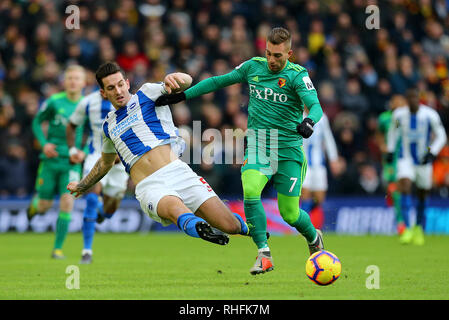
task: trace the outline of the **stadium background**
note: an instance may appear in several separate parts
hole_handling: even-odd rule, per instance
[[[327,229],[338,231],[338,216],[345,216],[347,229],[357,221],[359,228],[342,230],[351,233],[394,233],[393,212],[386,208],[381,181],[381,153],[375,141],[377,116],[387,108],[393,94],[403,94],[408,87],[415,85],[423,91],[422,101],[438,111],[448,132],[449,124],[449,1],[442,0],[342,1],[238,1],[222,0],[186,1],[132,0],[110,1],[7,1],[0,2],[0,192],[0,231],[29,229],[24,210],[33,191],[40,148],[31,131],[31,121],[44,100],[61,89],[62,72],[68,64],[79,63],[88,70],[88,83],[85,94],[97,89],[94,76],[95,69],[104,61],[116,60],[127,73],[133,93],[142,83],[161,81],[166,73],[181,71],[191,74],[195,83],[206,77],[225,73],[250,57],[264,55],[266,32],[273,26],[285,26],[293,33],[293,61],[307,68],[317,90],[323,109],[329,118],[344,170],[340,176],[329,175],[329,198],[324,207]],[[172,107],[176,126],[191,130],[193,120],[201,120],[201,130],[236,128],[246,129],[248,95],[246,85],[236,85]],[[445,146],[434,165],[434,184],[428,224],[426,231],[449,233],[448,189],[449,185],[449,146]],[[241,198],[240,165],[204,164],[191,166],[211,184],[215,191],[239,211]],[[127,229],[126,225],[138,211],[138,204],[133,198],[133,187],[130,183],[125,204],[115,219],[123,222],[114,230],[112,219],[103,227],[104,231],[133,231],[149,229],[147,219],[141,216],[136,228]],[[278,219],[276,205],[269,199],[276,195],[271,187],[265,193],[271,230],[292,233]],[[380,30],[369,30],[364,26],[368,15],[365,10],[370,3],[380,8]],[[66,7],[73,4],[80,8],[80,29],[68,29]],[[57,212],[51,212],[40,222],[44,226],[55,222]],[[79,199],[73,217],[80,216],[84,205]],[[33,231],[48,230],[37,225],[32,227]],[[77,232],[77,224],[72,223],[71,230]],[[217,152],[216,158],[225,156]]]

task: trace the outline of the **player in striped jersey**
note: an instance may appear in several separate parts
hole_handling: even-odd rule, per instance
[[[432,186],[432,163],[447,141],[446,133],[437,112],[428,106],[419,103],[419,93],[417,89],[413,88],[406,91],[406,97],[408,106],[397,108],[393,113],[392,122],[388,131],[388,151],[387,162],[393,162],[393,154],[398,138],[400,142],[397,166],[397,178],[399,182],[399,189],[401,193],[401,208],[407,228],[400,237],[400,242],[404,244],[413,243],[419,245],[424,245],[424,235],[423,228],[425,221],[425,210],[427,206],[427,196]],[[418,202],[416,209],[417,212],[416,223],[412,228],[409,217],[409,212],[412,206],[412,198],[411,194],[413,182],[416,185]]]
[[[110,102],[102,97],[100,91],[95,91],[82,99],[69,119],[69,123],[67,127],[67,143],[69,147],[70,160],[74,163],[81,163],[84,159],[83,172],[83,176],[87,175],[101,155],[102,145],[102,125],[108,113],[115,109]],[[108,173],[100,182],[95,185],[85,197],[86,201],[86,206],[83,215],[83,225],[82,230],[84,247],[83,245],[81,264],[88,264],[92,262],[92,246],[95,230],[95,223],[103,221],[106,218],[111,218],[113,214],[119,206],[127,187],[128,177],[124,167],[117,158],[116,163]],[[75,147],[75,129],[87,121],[89,136],[87,141],[88,149],[88,155]],[[103,195],[102,200],[99,194]]]
[[[341,170],[336,144],[331,130],[327,116],[323,114],[322,118],[314,127],[314,134],[309,138],[303,140],[303,147],[307,162],[307,171],[303,185],[301,197],[301,208],[306,212],[311,214],[313,208],[320,208],[325,199],[328,186],[326,163],[326,155],[329,162],[330,170],[333,175],[338,175]]]
[[[180,84],[191,81],[191,77],[185,74],[177,73],[167,75],[163,83],[146,83],[133,95],[129,93],[129,81],[116,63],[105,63],[97,70],[96,77],[101,89],[102,96],[110,101],[116,110],[109,113],[103,125],[104,134],[103,139],[102,155],[90,172],[79,182],[70,183],[66,188],[77,197],[84,194],[112,168],[117,153],[136,187],[135,193],[143,211],[153,219],[165,225],[174,223],[188,235],[222,245],[228,244],[229,238],[224,232],[234,234],[248,234],[248,227],[240,216],[231,212],[202,177],[193,172],[189,166],[178,158],[185,143],[177,134],[177,129],[174,125],[169,106],[155,107],[154,101],[163,94],[180,88]]]

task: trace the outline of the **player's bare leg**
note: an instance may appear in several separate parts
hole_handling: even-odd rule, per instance
[[[212,226],[220,230],[229,234],[248,234],[248,229],[246,224],[241,217],[236,214],[233,214],[227,206],[217,197],[211,197],[202,204],[194,214],[202,218],[208,222]]]
[[[30,204],[28,208],[27,209],[27,217],[30,222],[36,214],[42,215],[47,211],[53,206],[53,200],[49,200],[39,199],[39,197],[37,193],[32,199]]]
[[[37,211],[40,213],[44,213],[50,209],[53,205],[53,200],[51,200],[39,199],[39,201],[37,205]]]
[[[107,214],[112,215],[119,207],[122,199],[120,198],[112,197],[105,194],[103,194],[103,203],[104,201],[103,207],[104,213]]]

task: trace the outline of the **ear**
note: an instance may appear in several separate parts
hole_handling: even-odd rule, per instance
[[[293,52],[293,51],[294,50],[290,49],[287,54],[288,54],[288,58],[290,58],[292,56]]]
[[[125,79],[127,80],[125,81],[127,85],[127,89],[129,90],[130,88],[130,84],[129,79]]]
[[[100,88],[100,92],[102,97],[107,100],[107,97],[104,90]]]

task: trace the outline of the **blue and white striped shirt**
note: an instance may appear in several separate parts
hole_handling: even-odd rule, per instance
[[[303,146],[304,150],[307,160],[307,164],[309,168],[313,168],[318,167],[325,166],[325,157],[326,153],[329,161],[334,161],[338,159],[338,153],[336,145],[329,123],[327,116],[324,113],[319,122],[313,127],[314,133],[308,138],[303,140]],[[303,115],[306,117],[306,114]]]
[[[178,130],[174,125],[171,112],[169,106],[161,106],[155,107],[154,101],[163,93],[165,92],[163,83],[146,83],[134,94],[125,106],[109,113],[104,122],[103,127],[104,136],[103,139],[103,153],[118,153],[120,159],[129,174],[131,168],[142,155],[158,146],[171,143],[176,148],[174,153],[182,153],[185,143],[183,139],[178,136]]]
[[[412,160],[414,164],[419,164],[429,150],[433,155],[437,156],[445,144],[447,140],[446,134],[440,118],[437,112],[428,106],[420,105],[418,111],[414,114],[411,113],[409,107],[402,107],[398,108],[393,112],[392,121],[388,133],[387,146],[388,152],[394,152],[396,145],[396,141],[400,140],[399,159],[407,158]]]
[[[87,117],[88,124],[89,136],[87,142],[89,149],[89,154],[96,154],[100,157],[102,150],[102,138],[103,132],[102,127],[104,120],[109,112],[115,110],[111,103],[109,101],[102,98],[100,91],[95,91],[82,99],[78,104],[75,110],[68,120],[75,125],[79,126],[82,125]]]

